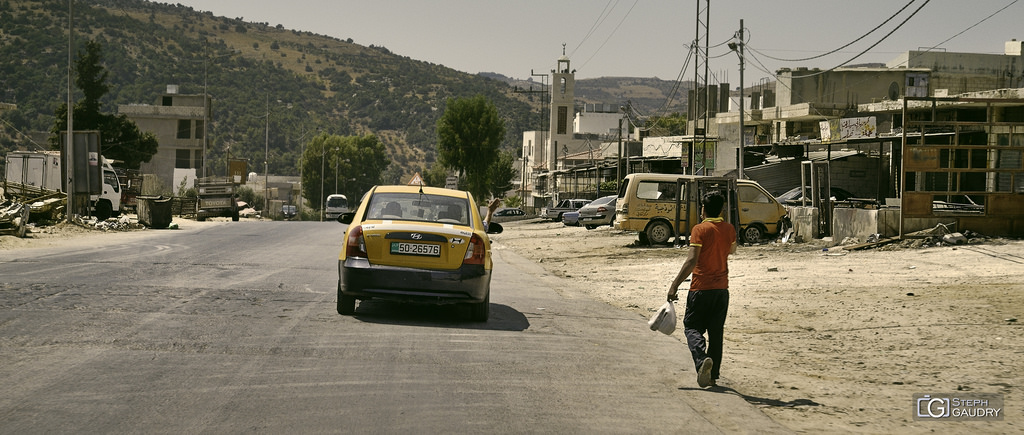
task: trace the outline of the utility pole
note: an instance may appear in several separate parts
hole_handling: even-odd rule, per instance
[[[269,92],[266,96],[266,136],[264,140],[263,151],[263,213],[270,214],[270,142],[270,95]]]
[[[68,222],[72,222],[72,215],[76,210],[77,205],[74,200],[74,186],[73,182],[74,178],[73,150],[74,146],[73,139],[73,35],[73,18],[72,7],[73,1],[69,0],[69,15],[68,22],[69,26],[68,51],[68,63],[67,132],[64,161],[63,162],[67,176],[67,183],[65,187],[67,198],[67,206],[65,215]]]
[[[710,0],[698,0],[696,14],[696,35],[693,46],[696,63],[694,73],[694,84],[695,88],[694,97],[695,101],[689,104],[696,108],[693,112],[695,116],[694,125],[693,155],[696,156],[698,147],[701,155],[700,168],[700,174],[696,172],[696,160],[691,164],[694,169],[693,175],[709,175],[707,165],[707,130],[710,113],[711,98],[710,91],[708,64],[708,36]],[[701,84],[704,84],[705,98],[703,108],[700,103]],[[703,68],[703,77],[701,74]]]
[[[536,74],[531,68],[531,77],[539,77],[541,80],[541,86],[540,90],[534,90],[532,86],[527,90],[521,89],[515,87],[513,92],[530,95],[537,94],[541,95],[541,109],[540,113],[541,117],[541,136],[540,145],[543,149],[547,149],[547,129],[546,124],[549,118],[545,115],[547,106],[551,105],[547,98],[549,90],[547,82],[548,74]],[[530,177],[527,171],[532,171],[530,163],[535,159],[531,149],[529,157],[524,151],[523,160],[523,171],[521,174],[521,185],[523,205],[527,205],[525,195]],[[533,148],[536,149],[538,145],[534,143]],[[554,179],[552,167],[552,180]]]
[[[617,188],[619,187],[623,177],[622,170],[622,156],[623,152],[622,133],[622,128],[623,120],[621,116],[618,120],[618,141],[616,161],[617,184]],[[619,110],[624,112],[624,107]]]
[[[738,53],[740,64],[739,74],[740,86],[739,109],[739,148],[738,171],[738,179],[744,179],[744,163],[745,143],[744,120],[745,116],[744,107],[744,65],[745,61],[744,56],[744,39],[743,18],[740,21],[740,27],[736,35],[736,40],[728,44],[729,48]]]

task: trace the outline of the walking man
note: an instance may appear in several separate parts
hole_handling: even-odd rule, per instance
[[[736,232],[733,225],[725,221],[721,216],[725,198],[719,192],[710,192],[702,198],[702,222],[692,228],[688,255],[668,291],[668,301],[677,300],[678,287],[692,273],[690,288],[687,293],[684,320],[684,333],[696,367],[698,385],[702,388],[716,385],[722,362],[723,331],[728,307],[728,256],[736,251]]]

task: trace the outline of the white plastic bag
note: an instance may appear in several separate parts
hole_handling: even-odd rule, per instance
[[[652,331],[657,331],[670,336],[676,328],[676,314],[673,302],[667,300],[652,317],[648,323],[649,326]]]

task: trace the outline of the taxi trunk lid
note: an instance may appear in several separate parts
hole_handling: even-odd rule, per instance
[[[370,263],[381,265],[446,270],[456,269],[462,265],[473,234],[468,228],[447,224],[423,224],[411,225],[393,224],[385,222],[380,224],[366,224],[362,226],[367,255]]]

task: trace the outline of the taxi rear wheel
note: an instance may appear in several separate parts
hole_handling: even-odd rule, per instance
[[[485,322],[489,319],[489,291],[483,302],[470,305],[470,311],[472,321]]]
[[[348,296],[343,295],[339,287],[337,301],[337,310],[339,314],[344,315],[350,315],[354,313],[356,299],[354,297]]]

